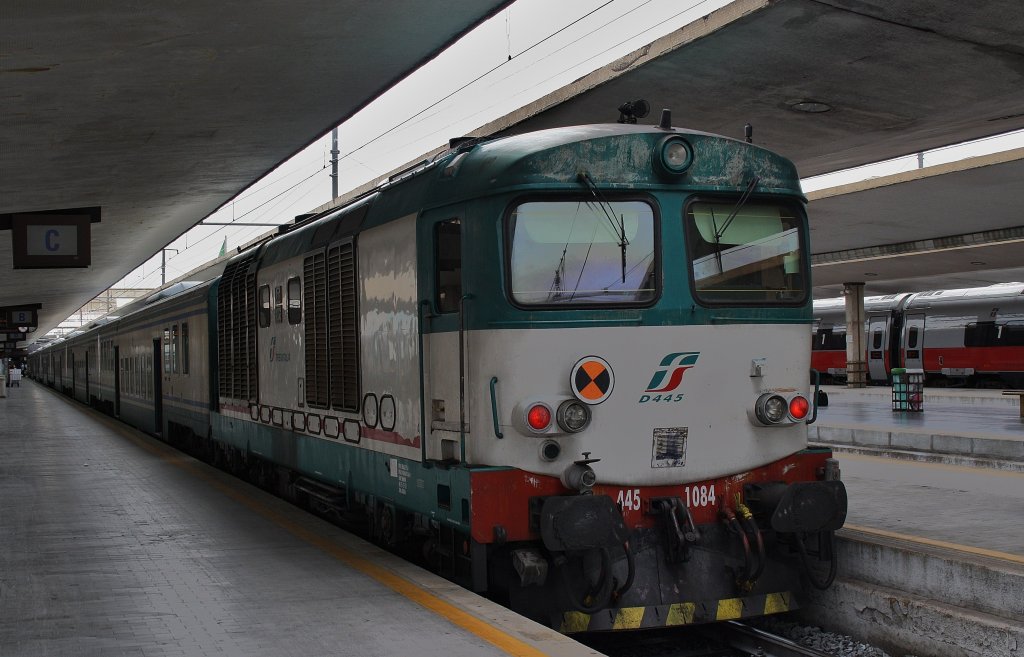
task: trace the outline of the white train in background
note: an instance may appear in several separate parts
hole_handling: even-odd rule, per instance
[[[865,354],[870,382],[885,383],[890,380],[893,366],[924,370],[928,385],[972,385],[980,387],[1024,387],[1024,284],[1015,282],[975,288],[892,294],[865,298]],[[844,298],[815,300],[812,330],[812,367],[821,373],[824,382],[843,381],[846,377],[846,331]]]

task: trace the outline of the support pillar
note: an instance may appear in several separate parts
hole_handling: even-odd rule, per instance
[[[864,388],[867,384],[867,364],[865,358],[865,329],[864,282],[846,282],[844,286],[846,330],[847,388]]]

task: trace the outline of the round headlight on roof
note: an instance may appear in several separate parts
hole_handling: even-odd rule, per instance
[[[657,150],[656,161],[662,171],[671,175],[679,175],[685,172],[693,162],[693,153],[692,149],[686,140],[679,136],[674,135],[665,138],[660,143]]]

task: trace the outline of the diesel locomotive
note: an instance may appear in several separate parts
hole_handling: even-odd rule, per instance
[[[846,520],[847,494],[829,450],[808,447],[806,425],[816,417],[806,336],[812,321],[807,216],[796,170],[785,158],[745,141],[672,127],[668,111],[657,126],[612,124],[559,128],[515,136],[462,141],[342,206],[296,222],[235,256],[216,280],[170,288],[31,356],[31,373],[52,387],[330,516],[362,523],[371,540],[418,558],[439,573],[566,633],[711,622],[796,609],[807,586],[827,587],[835,575],[834,533]]]

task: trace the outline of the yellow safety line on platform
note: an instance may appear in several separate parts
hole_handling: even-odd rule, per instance
[[[297,537],[365,574],[395,591],[515,657],[546,657],[548,654],[492,626],[487,622],[438,597],[414,583],[350,552],[327,538],[305,528],[281,514],[250,498],[237,489],[219,480],[198,466],[199,462],[163,443],[153,443],[151,437],[137,434],[135,430],[91,409],[81,409],[92,413],[105,424],[147,451],[205,481],[224,494],[285,529]]]
[[[1009,553],[953,543],[911,535],[846,523],[843,528],[855,531],[938,547],[1004,560],[1024,564],[1024,556]]]
[[[846,459],[853,460],[904,464],[934,469],[958,472],[967,472],[987,476],[1024,478],[1024,472],[1001,470],[995,468],[966,466],[898,458],[869,455],[849,452],[839,452],[836,457],[840,459],[840,463]]]

